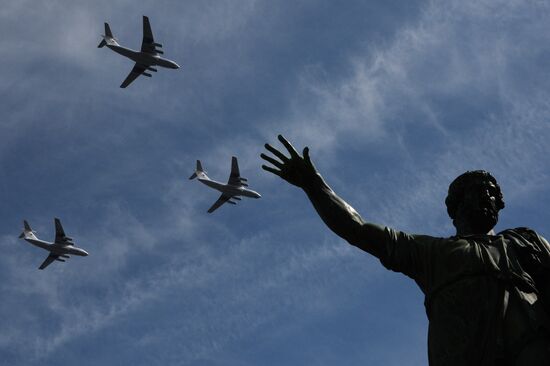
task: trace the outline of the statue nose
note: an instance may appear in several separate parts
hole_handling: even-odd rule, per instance
[[[486,189],[484,189],[482,194],[481,196],[481,200],[485,202],[485,204],[490,203],[488,204],[494,205],[496,198],[492,195],[490,191]]]

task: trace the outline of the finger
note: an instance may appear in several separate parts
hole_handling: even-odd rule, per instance
[[[311,160],[309,154],[309,147],[306,146],[303,150],[303,156],[306,161],[306,162],[311,164]]]
[[[262,169],[263,169],[276,175],[280,177],[281,177],[281,172],[279,170],[269,167],[265,165],[262,165]]]
[[[262,153],[260,156],[263,159],[269,162],[275,166],[276,167],[280,169],[284,168],[283,167],[283,164],[276,160]]]
[[[266,143],[264,146],[264,147],[280,159],[281,161],[286,162],[289,160],[285,155],[278,150],[274,148],[270,145]]]
[[[316,170],[316,169],[312,161],[311,160],[309,153],[309,147],[305,147],[303,151],[304,161],[305,159],[306,164],[308,164],[315,172]]]
[[[282,135],[278,135],[278,138],[280,142],[284,145],[289,152],[292,158],[293,157],[299,157],[298,153],[297,152],[294,148]]]

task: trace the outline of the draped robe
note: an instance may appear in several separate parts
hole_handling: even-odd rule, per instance
[[[514,364],[514,360],[524,347],[535,339],[547,339],[550,346],[550,246],[546,240],[530,229],[520,228],[506,230],[496,235],[475,235],[440,238],[423,235],[413,235],[386,228],[384,241],[376,244],[375,253],[386,268],[403,273],[413,279],[424,293],[426,312],[429,320],[428,341],[429,362],[431,366],[477,366]],[[550,364],[549,360],[541,360],[542,364]]]

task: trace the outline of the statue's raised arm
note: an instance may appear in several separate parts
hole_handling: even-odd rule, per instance
[[[278,139],[287,148],[290,158],[269,144],[265,144],[265,148],[274,155],[277,159],[262,153],[260,157],[273,166],[262,165],[263,169],[276,175],[290,183],[303,189],[306,193],[319,215],[330,229],[350,243],[372,254],[377,255],[376,245],[383,237],[384,229],[377,225],[365,222],[355,209],[338,196],[326,183],[317,170],[311,160],[308,147],[303,148],[303,157],[295,149],[283,136],[279,134]]]

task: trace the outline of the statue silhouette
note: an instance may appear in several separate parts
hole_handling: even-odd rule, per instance
[[[386,268],[405,274],[416,282],[425,296],[425,307],[429,322],[428,339],[428,353],[430,366],[537,366],[550,365],[550,244],[533,230],[523,227],[506,230],[493,236],[492,229],[497,223],[499,210],[505,206],[498,182],[486,171],[470,171],[461,175],[451,183],[446,201],[447,210],[456,228],[456,235],[446,238],[409,234],[365,221],[353,208],[334,193],[321,176],[310,159],[308,147],[304,148],[302,157],[282,135],[278,138],[288,151],[290,158],[270,145],[264,147],[277,158],[262,153],[260,157],[271,164],[262,168],[303,189],[321,218],[330,229],[353,245],[377,257]]]

